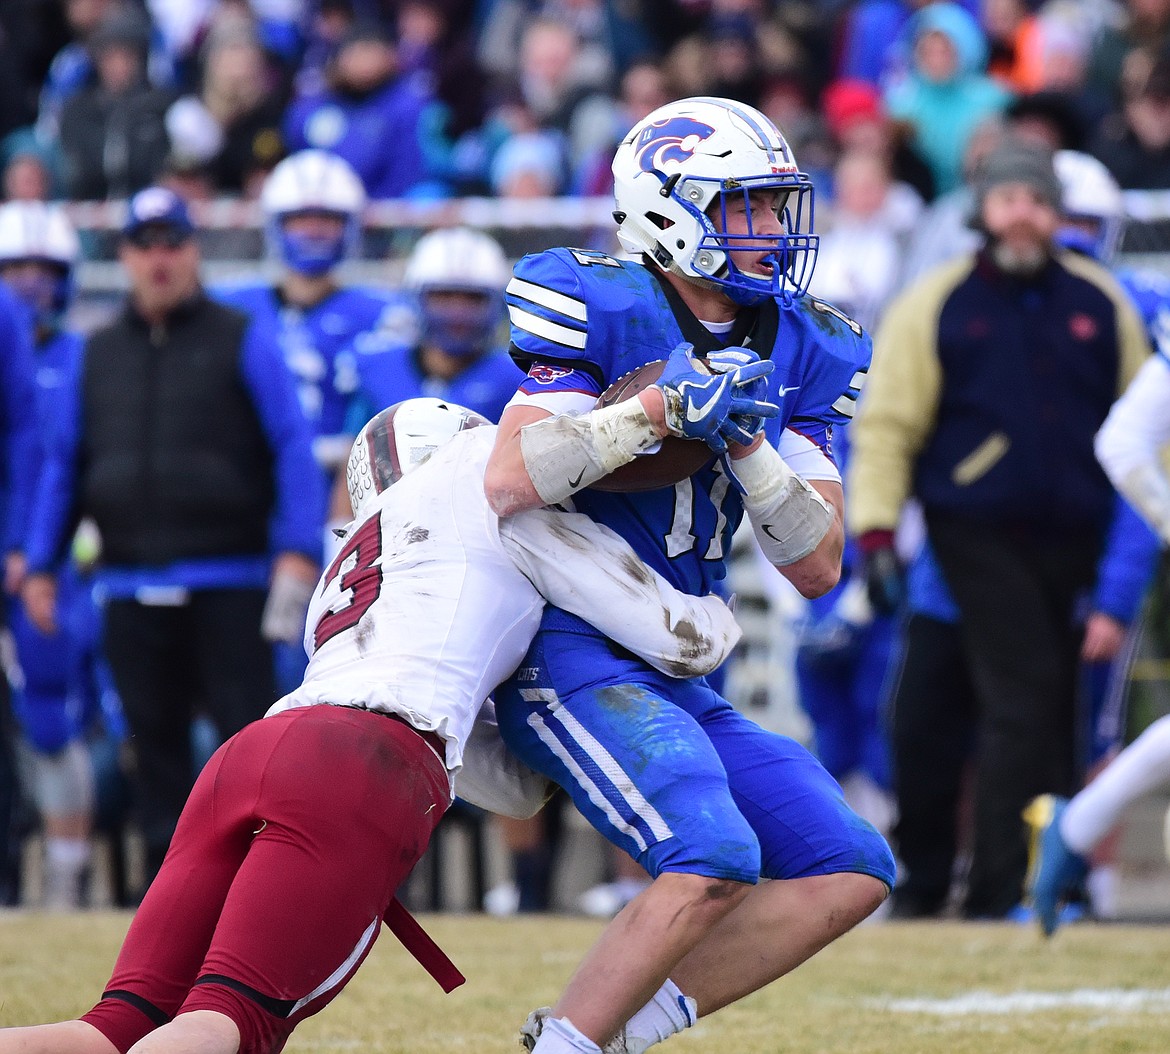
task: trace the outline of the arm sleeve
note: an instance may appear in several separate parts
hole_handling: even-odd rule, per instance
[[[492,701],[488,700],[484,704],[473,726],[462,755],[462,765],[455,777],[455,792],[466,802],[494,813],[520,818],[531,817],[543,806],[556,787],[550,781],[524,764],[508,751],[500,735]]]
[[[2,310],[0,314],[0,358],[2,362],[4,470],[6,497],[4,522],[2,526],[5,552],[23,548],[28,530],[39,450],[31,341],[31,325],[16,311]]]
[[[846,478],[849,511],[847,517],[850,533],[857,535],[873,529],[894,530],[902,507],[911,492],[914,462],[933,428],[942,381],[937,352],[937,326],[942,300],[954,283],[955,271],[949,268],[906,290],[891,306],[877,334],[873,367],[851,431],[852,454]]]
[[[321,526],[325,521],[326,502],[324,480],[313,456],[310,430],[299,405],[293,381],[272,338],[253,324],[246,329],[241,357],[241,369],[245,386],[251,395],[273,456],[276,499],[270,527],[270,546],[273,553],[290,551],[302,553],[319,562],[321,557]]]
[[[500,538],[509,554],[538,590],[552,604],[586,620],[606,636],[669,676],[688,677],[705,674],[722,664],[742,635],[728,607],[717,596],[695,597],[679,592],[640,560],[630,546],[614,532],[583,515],[547,508],[528,511],[500,521]]]
[[[1127,502],[1119,496],[1116,501],[1114,515],[1100,562],[1092,609],[1106,614],[1126,625],[1132,622],[1138,612],[1155,570],[1160,549],[1159,539]]]
[[[83,430],[81,389],[84,359],[84,350],[73,359],[67,376],[49,404],[49,414],[39,475],[33,486],[34,496],[25,551],[29,572],[52,572],[62,560],[78,519],[77,496],[81,435]]]
[[[1122,396],[1112,407],[1095,440],[1096,454],[1106,473],[1117,489],[1158,533],[1164,541],[1170,541],[1170,485],[1160,458],[1162,450],[1170,440],[1170,364],[1159,354],[1147,360]]]

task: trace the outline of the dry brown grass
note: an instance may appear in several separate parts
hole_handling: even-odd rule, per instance
[[[1083,925],[1066,929],[1048,944],[1028,927],[936,923],[867,925],[846,937],[790,977],[709,1019],[669,1044],[679,1054],[991,1054],[1170,1054],[1170,928]],[[600,927],[581,919],[537,918],[503,921],[476,916],[440,916],[423,920],[468,976],[470,983],[447,997],[386,934],[340,1000],[300,1028],[287,1048],[290,1054],[448,1054],[452,1052],[515,1052],[515,1029],[532,1006],[551,1001]],[[127,922],[127,915],[101,913],[66,917],[0,914],[0,1026],[73,1016],[87,1008],[105,980]],[[946,1003],[964,996],[967,1004]]]

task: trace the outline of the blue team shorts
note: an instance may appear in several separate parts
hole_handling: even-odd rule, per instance
[[[495,693],[497,716],[505,743],[519,758],[566,789],[579,810],[601,834],[635,858],[653,877],[663,872],[682,872],[752,883],[760,877],[787,879],[842,872],[865,873],[893,886],[895,861],[881,834],[846,805],[840,787],[812,755],[792,739],[766,731],[736,711],[702,680],[672,680],[597,637],[546,629],[538,634],[518,672]]]

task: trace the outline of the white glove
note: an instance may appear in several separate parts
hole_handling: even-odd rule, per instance
[[[277,572],[272,579],[262,617],[261,632],[264,639],[270,642],[282,642],[297,644],[303,641],[306,616],[309,604],[317,585],[296,575]]]

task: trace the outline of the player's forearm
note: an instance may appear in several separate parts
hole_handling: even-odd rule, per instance
[[[1170,369],[1159,356],[1146,364],[1122,397],[1116,402],[1095,439],[1095,450],[1097,457],[1114,486],[1139,512],[1164,541],[1170,541],[1170,485],[1160,459],[1161,450],[1167,441],[1170,419],[1165,413],[1166,398],[1170,396]]]
[[[813,599],[827,593],[837,585],[840,580],[845,537],[842,510],[825,492],[826,488],[816,480],[809,484],[823,496],[833,511],[833,520],[828,530],[815,550],[806,557],[779,569],[784,577],[788,579],[805,598]]]
[[[462,754],[462,766],[454,780],[456,791],[462,799],[476,806],[498,814],[526,819],[538,812],[555,789],[555,785],[525,765],[509,752],[500,736],[492,705],[489,700],[476,720]]]
[[[531,408],[515,408],[505,414],[485,476],[485,493],[494,512],[502,516],[563,501],[627,463],[667,435],[661,391],[651,388],[641,393],[637,399],[602,408],[578,416],[560,415],[552,416]]]
[[[809,483],[790,469],[776,449],[766,442],[758,442],[745,456],[733,457],[733,468],[745,491],[743,504],[763,553],[806,597],[818,596],[831,589],[839,578],[844,536],[838,502],[831,503],[821,490],[840,493],[839,483]]]

